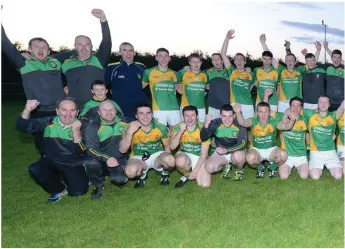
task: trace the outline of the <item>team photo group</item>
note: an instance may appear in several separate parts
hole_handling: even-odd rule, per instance
[[[177,72],[169,68],[170,56],[167,48],[157,48],[155,56],[157,66],[150,68],[134,60],[136,53],[132,44],[123,41],[119,48],[120,62],[111,62],[112,42],[110,28],[104,12],[94,8],[91,13],[100,22],[102,37],[99,47],[94,47],[90,38],[84,35],[75,36],[74,50],[50,55],[49,43],[43,38],[35,37],[28,42],[28,53],[20,53],[7,36],[2,25],[2,50],[21,74],[23,87],[27,101],[16,122],[16,130],[32,134],[40,158],[28,167],[28,171],[33,180],[49,194],[48,202],[58,202],[64,195],[76,196],[85,195],[92,186],[91,199],[96,200],[103,197],[107,175],[111,183],[121,188],[131,181],[135,181],[134,188],[141,188],[145,186],[150,168],[161,174],[160,185],[170,185],[169,174],[176,170],[182,177],[173,185],[178,189],[193,180],[201,187],[211,187],[213,174],[220,172],[224,178],[242,182],[248,174],[254,174],[258,180],[276,178],[287,179],[295,166],[299,178],[319,180],[325,167],[334,179],[341,179],[344,173],[344,68],[341,51],[337,49],[331,50],[326,43],[315,42],[316,54],[302,50],[305,65],[297,61],[288,41],[281,47],[287,52],[283,62],[279,62],[267,46],[265,34],[252,38],[262,45],[262,66],[252,69],[246,66],[246,58],[243,53],[231,50],[231,43],[236,41],[235,30],[224,31],[225,40],[219,41],[221,52],[212,54],[212,68],[201,70],[203,57],[196,53],[189,54],[187,64]],[[318,59],[323,48],[331,58],[331,63],[319,64]],[[228,52],[235,55],[232,62],[227,55]],[[63,74],[67,82],[63,82]]]

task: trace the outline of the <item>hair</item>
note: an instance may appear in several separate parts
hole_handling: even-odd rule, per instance
[[[294,57],[295,62],[297,60],[296,56],[292,53],[288,53],[285,57],[286,59],[287,56],[291,56]]]
[[[222,105],[220,109],[220,113],[222,113],[222,111],[232,111],[234,113],[233,107],[229,104],[226,104]]]
[[[157,49],[156,54],[157,56],[159,52],[166,52],[169,56],[169,51],[165,48],[160,48],[158,49]]]
[[[210,56],[213,57],[215,55],[220,56],[221,58],[221,54],[219,53],[214,53]]]
[[[199,61],[202,61],[202,57],[197,53],[193,53],[189,55],[188,58],[189,63],[192,59],[193,58],[197,58],[201,60]]]
[[[198,111],[196,107],[192,105],[187,105],[189,106],[185,106],[182,111],[183,115],[186,111],[193,111],[197,114],[195,115],[198,115]]]
[[[259,102],[256,108],[257,112],[260,106],[261,107],[267,107],[270,109],[268,110],[272,110],[270,108],[270,106],[267,102],[261,101],[263,102]]]
[[[305,57],[305,59],[311,58],[315,58],[314,54],[310,53],[307,53]]]
[[[265,51],[262,53],[262,57],[266,56],[267,57],[273,58],[273,54],[269,51]]]
[[[108,85],[105,81],[99,80],[95,80],[91,85],[91,90],[93,90],[93,87],[96,85],[101,85],[105,87],[107,89],[108,89]]]
[[[330,99],[328,95],[324,94],[321,94],[319,97],[319,98],[324,97]]]
[[[127,42],[122,42],[119,47],[119,50],[121,50],[121,47],[124,46],[131,46],[134,50],[134,47],[131,43]]]
[[[332,51],[331,56],[335,55],[339,55],[342,56],[342,54],[340,50],[336,49]]]
[[[49,49],[50,49],[50,45],[49,44],[44,38],[40,37],[36,37],[31,39],[30,40],[28,45],[30,49],[32,47],[32,43],[35,41],[43,42],[47,44],[48,48]]]
[[[87,38],[90,42],[92,45],[92,42],[90,38],[88,36],[84,35],[79,35],[75,37],[75,45],[77,40],[77,39],[81,37],[83,37]]]
[[[61,103],[66,100],[67,100],[71,101],[75,103],[77,109],[79,110],[79,104],[76,98],[70,97],[71,96],[67,96],[57,101],[56,106],[56,108],[59,108]]]
[[[289,106],[291,107],[292,102],[295,101],[299,101],[301,104],[302,107],[304,103],[304,100],[302,98],[295,96],[296,97],[291,98],[289,102]]]
[[[246,59],[244,55],[245,54],[240,53],[236,53],[234,58],[237,56],[242,56],[245,61]]]
[[[151,112],[152,110],[152,106],[150,104],[144,103],[140,103],[142,104],[137,104],[136,106],[136,110],[137,112],[139,108],[145,107],[150,108]]]

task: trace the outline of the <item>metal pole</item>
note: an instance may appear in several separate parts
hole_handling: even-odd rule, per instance
[[[325,50],[324,53],[324,63],[326,63],[326,49],[323,50]],[[326,41],[326,29],[327,25],[325,23],[325,43]]]

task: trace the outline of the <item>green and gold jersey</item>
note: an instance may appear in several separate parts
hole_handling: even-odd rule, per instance
[[[313,110],[309,110],[305,109],[304,112],[305,117],[308,119],[308,130],[310,134],[310,151],[330,151],[335,150],[335,144],[333,140],[333,135],[335,131],[337,123],[336,116],[336,111],[332,112],[329,112],[326,116],[322,117],[319,114],[319,113]]]
[[[337,127],[338,125],[338,132],[337,141],[337,145],[344,146],[344,113],[338,122]]]
[[[193,154],[200,157],[202,145],[210,145],[211,143],[210,139],[207,139],[209,140],[203,142],[201,139],[200,134],[201,128],[202,130],[203,125],[204,124],[199,121],[197,121],[195,129],[192,131],[188,131],[188,128],[182,135],[180,141],[180,146],[179,151],[180,151]],[[179,122],[174,128],[172,134],[172,136],[176,134],[180,131],[180,124],[184,122]]]
[[[285,67],[281,66],[280,65],[278,69],[279,73],[279,78],[278,83],[280,86],[280,88],[279,101],[288,100],[296,96],[302,98],[302,74],[305,70],[305,66],[302,66],[297,68],[292,72],[291,72]]]
[[[256,116],[248,120],[251,122],[250,130],[251,129],[252,140],[250,146],[250,148],[254,147],[260,149],[268,149],[273,147],[276,146],[275,140],[277,131],[277,127],[278,121],[274,115],[273,115],[268,118],[267,124],[261,124],[258,117]]]
[[[164,151],[164,147],[162,141],[164,141],[168,139],[168,132],[167,127],[160,123],[154,120],[153,119],[151,130],[148,132],[146,132],[141,129],[134,133],[133,138],[132,136],[131,151],[130,156],[141,156],[146,152],[150,154],[152,154],[160,151]]]
[[[193,105],[194,106],[198,108],[196,109],[201,109],[205,108],[205,89],[208,84],[208,82],[207,75],[203,72],[196,74],[192,72],[188,72],[183,69],[179,71],[178,76],[178,81],[181,82],[182,94],[181,102],[181,106],[182,108],[189,105]]]
[[[168,69],[165,73],[159,70],[158,66],[145,70],[143,74],[142,82],[148,84],[149,84],[150,89],[152,96],[152,107],[154,111],[163,110],[168,110],[166,111],[175,110],[179,110],[179,108],[176,96],[176,91],[177,75],[175,71]]]
[[[252,86],[255,82],[255,77],[254,73],[250,72],[241,72],[236,69],[232,64],[228,69],[228,72],[230,76],[230,102],[233,103],[241,104],[246,105],[253,105],[253,101],[251,95],[251,88]]]
[[[257,95],[256,102],[260,102],[264,100],[264,94],[266,89],[272,89],[273,93],[272,94],[269,98],[269,104],[272,105],[277,105],[277,99],[276,92],[278,81],[278,70],[276,70],[272,65],[269,71],[265,71],[263,67],[259,67],[254,69],[254,76],[255,74],[258,90]]]
[[[307,128],[307,121],[305,117],[301,114],[298,119],[295,123],[291,130],[287,131],[282,131],[281,142],[281,148],[285,150],[288,154],[288,156],[298,157],[302,156],[306,156],[306,142],[305,140]],[[280,122],[282,119],[284,115],[283,113],[276,113],[277,120]]]

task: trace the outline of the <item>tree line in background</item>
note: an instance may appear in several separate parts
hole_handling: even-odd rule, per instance
[[[21,77],[20,75],[13,65],[8,59],[6,55],[2,51],[1,55],[2,63],[1,67],[2,73],[2,82],[21,82]],[[178,71],[188,64],[188,55],[181,55],[171,54],[171,61],[168,66],[173,70]],[[154,54],[148,53],[141,53],[137,52],[135,59],[135,61],[143,63],[148,69],[157,65]],[[262,66],[261,58],[254,58],[248,52],[245,54],[246,58],[246,66],[254,70],[254,68]],[[211,57],[212,56],[199,50],[195,50],[195,52],[202,56],[202,70],[207,69],[212,67]],[[117,53],[113,52],[110,59],[109,63],[121,61],[121,56]],[[58,52],[68,51],[72,50],[65,46],[61,46],[57,51],[51,50],[51,55]],[[15,45],[20,52],[26,52],[22,46],[19,42],[15,42]],[[280,63],[285,66],[285,62],[284,64],[280,59]],[[230,57],[232,63],[234,58]],[[298,62],[302,65],[303,63]]]

